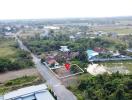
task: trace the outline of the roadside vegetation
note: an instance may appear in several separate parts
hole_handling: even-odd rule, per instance
[[[131,96],[132,90],[132,86],[131,88],[132,82],[132,76],[130,75],[122,75],[117,72],[117,73],[110,75],[107,74],[103,75],[93,76],[86,74],[80,76],[78,80],[78,82],[79,84],[75,86],[76,85],[68,87],[68,89],[70,89],[78,98],[78,100],[131,100],[132,98],[132,94]]]
[[[14,90],[27,86],[35,85],[43,82],[42,81],[40,78],[41,77],[35,76],[25,76],[11,80],[8,81],[1,84],[0,85],[0,94],[4,94],[10,91]]]
[[[17,70],[25,68],[29,68],[34,66],[34,63],[32,61],[32,56],[31,58],[30,53],[26,52],[27,51],[20,50],[17,44],[14,39],[6,39],[0,38],[0,45],[1,43],[0,48],[0,73],[3,72],[14,70]]]

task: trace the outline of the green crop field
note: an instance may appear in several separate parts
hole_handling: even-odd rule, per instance
[[[0,57],[3,58],[7,58],[5,57],[10,58],[14,58],[17,53],[18,50],[13,46],[16,44],[16,43],[14,39],[0,39]]]

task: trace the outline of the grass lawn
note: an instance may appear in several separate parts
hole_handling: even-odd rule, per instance
[[[3,47],[5,48],[0,48],[0,57],[12,57],[14,54],[15,56],[16,50],[10,47]]]
[[[14,39],[9,39],[11,40],[7,39],[9,40],[5,39],[0,39],[0,57],[6,58],[4,57],[10,58],[14,58],[16,53],[17,53],[17,49],[14,47],[13,47],[16,43]]]
[[[35,85],[43,82],[42,81],[40,78],[41,77],[35,76],[25,76],[11,80],[8,81],[2,84],[0,84],[0,94],[3,94],[8,92],[14,90],[27,86]]]

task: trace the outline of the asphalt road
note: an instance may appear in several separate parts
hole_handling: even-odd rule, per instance
[[[51,88],[54,92],[57,97],[57,100],[77,100],[77,99],[73,93],[67,89],[66,89],[64,85],[62,85],[61,81],[56,77],[55,76],[49,69],[50,68],[46,68],[48,67],[46,66],[41,63],[39,58],[31,52],[30,51],[22,42],[16,35],[16,40],[17,40],[20,47],[22,49],[31,53],[32,58],[33,56],[33,61],[35,64],[38,70],[42,76],[47,82],[46,82],[48,86],[52,87]]]

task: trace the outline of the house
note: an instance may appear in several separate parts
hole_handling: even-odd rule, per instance
[[[6,26],[5,28],[7,31],[11,31],[11,27],[10,26]]]
[[[94,35],[101,36],[106,34],[106,33],[102,31],[98,31],[93,33],[96,34]]]
[[[117,38],[118,36],[119,35],[115,32],[109,32],[108,35],[109,36],[113,38]]]
[[[50,60],[49,59],[48,64],[49,66],[54,68],[58,68],[59,67],[59,63],[54,59]]]
[[[46,31],[40,34],[40,38],[49,37],[49,31],[48,30],[44,30]]]
[[[55,68],[59,66],[59,63],[55,60],[54,56],[49,56],[46,58],[46,62],[50,67],[53,63],[54,65],[55,66],[51,66]]]
[[[12,37],[12,38],[15,37],[15,34],[11,32],[5,32],[4,38],[5,37],[9,38]]]
[[[78,39],[82,37],[82,32],[78,32],[75,34],[75,38]]]
[[[72,35],[70,36],[69,37],[71,41],[75,41],[75,37]]]
[[[102,53],[106,53],[108,51],[106,49],[98,47],[96,47],[93,49],[95,52]]]
[[[99,53],[92,50],[87,49],[89,50],[86,51],[88,56],[88,60],[93,58],[97,56],[98,54],[99,56]]]
[[[31,86],[19,89],[5,94],[3,97],[4,99],[2,100],[55,100],[49,91],[48,88],[45,84],[40,84],[42,85]]]
[[[58,50],[61,50],[59,51],[65,52],[69,52],[71,50],[67,48],[69,47],[65,46],[59,46],[62,48]]]
[[[11,32],[5,32],[5,36],[12,36],[15,35]]]
[[[132,53],[132,49],[128,49],[125,51]]]
[[[117,51],[114,53],[113,53],[112,57],[120,57],[120,53]]]

